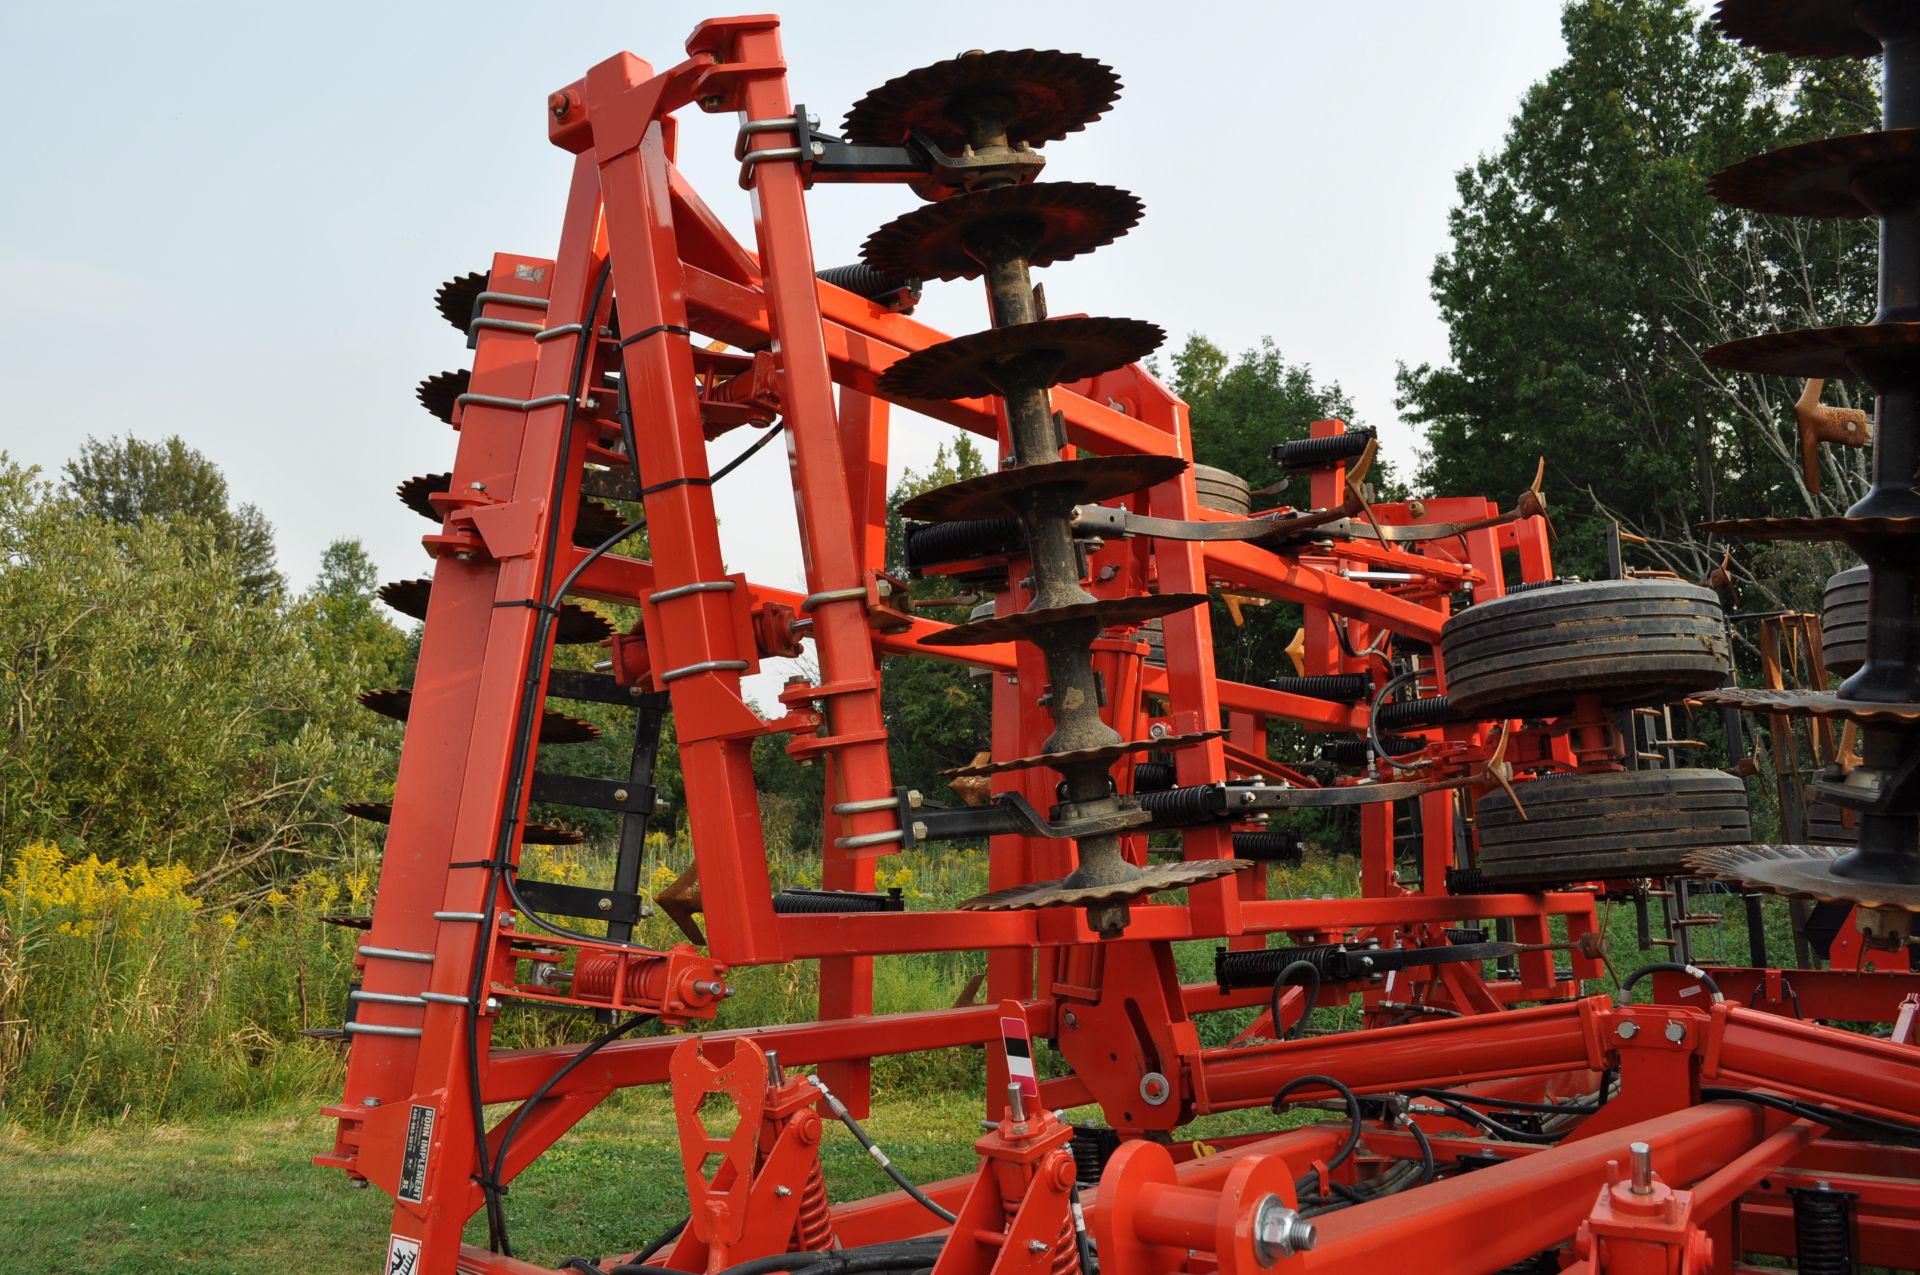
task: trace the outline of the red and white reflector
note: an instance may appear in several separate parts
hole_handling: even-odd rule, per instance
[[[1019,1085],[1024,1096],[1037,1099],[1039,1094],[1030,1027],[1023,1009],[1017,1001],[1003,1001],[1001,1007],[1000,1026],[1009,1082]]]

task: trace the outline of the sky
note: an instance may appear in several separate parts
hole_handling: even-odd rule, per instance
[[[38,4],[21,0],[0,13],[0,143],[8,160],[0,188],[0,452],[55,473],[87,435],[181,436],[224,469],[236,499],[260,506],[276,528],[282,571],[303,587],[332,539],[359,537],[389,579],[426,573],[422,521],[393,498],[400,480],[450,467],[457,437],[413,401],[421,377],[466,363],[464,342],[431,305],[442,280],[487,265],[493,250],[552,255],[571,159],[546,141],[545,96],[619,50],[670,67],[699,20],[730,11],[708,3],[626,3]],[[878,5],[795,0],[782,14],[791,91],[833,131],[850,103],[892,76],[971,48],[1060,47],[1113,65],[1126,87],[1115,109],[1084,131],[1047,147],[1046,178],[1114,183],[1145,200],[1143,224],[1109,248],[1042,272],[1052,309],[1148,319],[1168,329],[1170,347],[1195,331],[1236,353],[1270,337],[1285,357],[1342,386],[1405,474],[1417,439],[1394,411],[1395,365],[1446,360],[1446,332],[1427,290],[1461,168],[1498,146],[1522,93],[1564,55],[1553,0],[1269,0],[1265,3],[1055,2]],[[772,446],[741,468],[716,493],[728,565],[772,586],[802,583],[785,458]],[[809,199],[817,265],[849,264],[867,233],[920,202],[901,187],[819,187]],[[680,161],[697,189],[750,245],[750,208],[734,182],[733,119],[685,112]],[[987,325],[977,283],[930,284],[917,317],[955,335]],[[922,418],[901,418],[893,434],[893,468],[924,467],[950,431]],[[716,464],[747,441],[736,433],[712,444]]]

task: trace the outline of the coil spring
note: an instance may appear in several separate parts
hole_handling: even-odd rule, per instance
[[[1199,785],[1136,794],[1139,805],[1154,816],[1150,827],[1157,829],[1189,826],[1222,817],[1218,807],[1218,785]]]
[[[1258,987],[1270,987],[1286,968],[1296,962],[1305,961],[1324,977],[1329,957],[1339,949],[1330,945],[1275,948],[1233,952],[1217,947],[1215,958],[1216,981],[1221,992]]]
[[[1530,582],[1523,582],[1507,586],[1504,593],[1508,596],[1571,583],[1578,583],[1577,578],[1556,577],[1545,580]]]
[[[1271,684],[1274,688],[1285,693],[1336,702],[1355,703],[1368,699],[1372,692],[1371,680],[1365,673],[1315,676],[1284,676],[1272,679]]]
[[[1449,697],[1443,695],[1402,701],[1381,706],[1375,714],[1376,724],[1384,730],[1435,725],[1449,721],[1453,717]]]
[[[1449,943],[1459,945],[1484,943],[1487,937],[1485,929],[1468,927],[1445,927],[1444,933]]]
[[[909,569],[916,572],[932,566],[994,555],[1020,549],[1024,543],[1024,534],[1017,518],[999,518],[935,523],[911,527],[905,535],[905,556]]]
[[[572,995],[598,1000],[613,998],[615,975],[621,964],[619,958],[611,954],[583,953],[576,961],[571,986]],[[646,964],[635,961],[627,964],[624,1000],[638,1000],[642,995]]]
[[[1079,1269],[1078,1248],[1070,1211],[1064,1221],[1061,1232],[1052,1244],[1048,1275],[1078,1275]],[[1004,1229],[1011,1230],[1015,1217],[1023,1201],[1018,1198],[1003,1198]]]
[[[778,914],[801,914],[891,912],[904,911],[904,900],[900,890],[895,889],[880,893],[868,893],[797,888],[788,888],[773,895],[773,909]]]
[[[1270,862],[1299,859],[1303,851],[1303,844],[1299,837],[1290,833],[1254,830],[1250,831],[1237,831],[1232,834],[1232,844],[1235,857],[1260,862]]]
[[[1293,440],[1276,445],[1270,449],[1270,459],[1281,468],[1295,470],[1329,466],[1361,455],[1374,436],[1372,429],[1351,429],[1341,435]]]
[[[1145,761],[1134,763],[1134,792],[1139,793],[1162,792],[1175,787],[1175,763],[1162,761]]]
[[[823,269],[816,271],[818,279],[870,300],[889,302],[895,308],[909,306],[920,298],[922,287],[920,281],[900,279],[861,263]]]
[[[1466,895],[1487,892],[1490,887],[1482,870],[1477,867],[1460,868],[1448,867],[1446,871],[1445,888],[1448,895]]]
[[[810,1166],[805,1183],[801,1189],[799,1207],[793,1230],[794,1252],[824,1251],[837,1246],[830,1205],[821,1165],[816,1158]]]
[[[1858,1269],[1855,1241],[1855,1204],[1858,1198],[1857,1193],[1821,1188],[1788,1188],[1793,1207],[1797,1266],[1802,1275],[1855,1275]]]
[[[1076,1179],[1080,1186],[1087,1187],[1097,1185],[1109,1160],[1121,1143],[1117,1132],[1106,1126],[1094,1124],[1074,1124],[1070,1148],[1076,1167]]]
[[[1324,742],[1318,746],[1318,758],[1323,761],[1345,765],[1359,765],[1367,763],[1372,757],[1369,741],[1358,739],[1341,739]],[[1397,756],[1420,749],[1427,742],[1417,736],[1387,735],[1381,741],[1390,754]]]

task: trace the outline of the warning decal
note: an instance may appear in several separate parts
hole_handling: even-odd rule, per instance
[[[421,1246],[419,1241],[395,1234],[391,1236],[387,1261],[387,1275],[413,1275],[419,1266]]]

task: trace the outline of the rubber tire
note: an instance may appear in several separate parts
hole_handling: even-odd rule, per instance
[[[1751,838],[1747,792],[1742,779],[1715,769],[1673,769],[1545,776],[1515,785],[1527,818],[1523,821],[1505,792],[1497,789],[1477,802],[1475,815],[1480,853],[1478,866],[1489,883],[1545,888],[1593,880],[1684,875],[1686,854],[1698,848],[1749,843]]]
[[[1193,467],[1197,490],[1198,503],[1201,507],[1218,512],[1246,516],[1251,510],[1251,485],[1230,471],[1198,464]]]
[[[1821,628],[1824,665],[1827,671],[1844,678],[1858,670],[1866,659],[1868,567],[1863,564],[1836,573],[1827,581],[1824,592]]]
[[[1805,815],[1805,830],[1809,844],[1854,846],[1857,842],[1858,827],[1844,824],[1842,810],[1829,802],[1816,798],[1808,802]]]
[[[1569,711],[1577,695],[1594,694],[1611,709],[1655,705],[1725,684],[1730,670],[1724,616],[1715,593],[1705,588],[1671,580],[1606,580],[1569,583],[1503,597],[1470,607],[1449,619],[1441,631],[1440,658],[1452,707],[1469,716],[1553,716]]]

